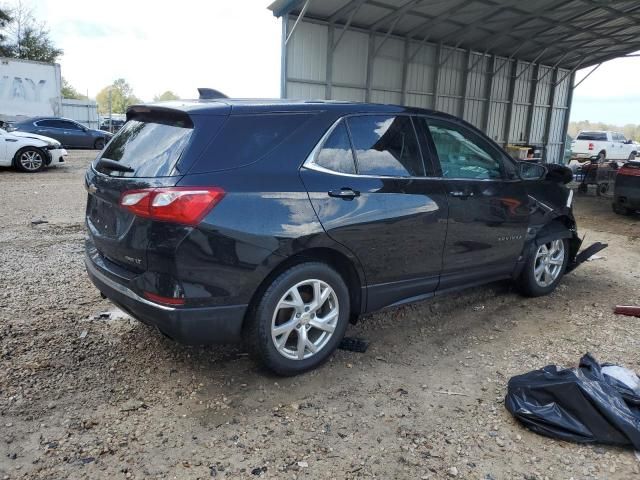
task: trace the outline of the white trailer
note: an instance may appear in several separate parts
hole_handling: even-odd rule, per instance
[[[0,120],[10,121],[25,117],[40,116],[61,116],[61,72],[59,64],[51,64],[40,62],[0,57]]]

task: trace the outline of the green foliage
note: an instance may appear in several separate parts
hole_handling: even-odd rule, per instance
[[[63,77],[62,80],[62,87],[61,89],[62,97],[66,99],[73,99],[82,100],[87,99],[87,96],[80,93]]]
[[[45,23],[38,23],[30,9],[18,1],[13,8],[0,10],[0,55],[13,58],[53,63],[63,54],[63,50],[56,47],[52,41]]]
[[[163,101],[178,100],[181,98],[180,97],[170,90],[168,90],[163,93],[159,95],[155,95],[153,99],[154,102]]]
[[[9,46],[6,43],[7,38],[7,34],[6,29],[11,20],[11,17],[6,9],[0,8],[0,56],[9,56],[10,50]]]
[[[587,120],[581,121],[573,121],[569,123],[568,134],[574,138],[577,136],[578,132],[586,130],[602,130],[619,132],[624,134],[627,139],[636,140],[640,139],[640,125],[636,124],[628,124],[623,126],[608,124],[601,122],[591,122]]]
[[[97,94],[96,99],[98,106],[98,111],[103,114],[108,113],[109,111],[109,93],[111,90],[111,109],[112,113],[117,113],[121,114],[126,113],[126,109],[131,105],[141,103],[140,99],[134,95],[132,87],[127,83],[125,79],[121,78],[114,81],[112,85],[105,87]]]

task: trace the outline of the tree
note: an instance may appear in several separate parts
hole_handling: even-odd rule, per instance
[[[62,87],[61,89],[62,97],[66,99],[75,99],[82,100],[87,99],[87,96],[80,93],[63,77],[62,80]]]
[[[45,22],[38,23],[33,15],[32,10],[18,1],[16,5],[3,14],[11,18],[3,22],[0,15],[0,25],[5,32],[1,35],[5,37],[2,47],[3,54],[8,57],[52,63],[63,54],[63,50],[56,47],[51,40]]]
[[[140,99],[134,95],[132,87],[127,83],[125,79],[121,78],[114,81],[112,85],[105,87],[97,94],[96,99],[98,105],[98,109],[100,113],[104,114],[109,112],[109,93],[111,90],[111,109],[112,113],[125,113],[128,106],[138,103],[142,103]]]
[[[181,98],[180,97],[170,90],[168,90],[163,93],[159,95],[155,95],[153,99],[154,102],[163,101],[175,100],[179,100]]]
[[[9,46],[5,43],[7,39],[6,29],[11,19],[9,12],[1,8],[0,9],[0,56],[9,56],[10,50]]]

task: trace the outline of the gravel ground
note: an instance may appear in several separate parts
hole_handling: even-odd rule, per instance
[[[603,259],[588,263],[567,277],[554,295],[538,299],[523,299],[505,282],[369,316],[348,332],[372,341],[366,354],[339,351],[325,367],[297,378],[276,378],[251,362],[243,351],[234,347],[186,347],[167,340],[153,330],[115,311],[88,281],[82,265],[84,194],[82,183],[83,170],[96,153],[75,151],[66,166],[31,175],[0,169],[0,475],[0,479],[231,478],[264,478],[499,479],[628,479],[640,474],[640,465],[631,450],[571,444],[537,436],[518,425],[502,406],[508,377],[553,363],[572,367],[587,350],[603,361],[617,362],[640,371],[640,319],[612,315],[612,306],[618,303],[640,303],[640,218],[616,217],[605,200],[588,196],[576,197],[578,223],[589,241],[608,241]]]

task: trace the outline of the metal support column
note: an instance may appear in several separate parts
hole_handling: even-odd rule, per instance
[[[554,107],[558,85],[559,70],[560,69],[556,68],[553,73],[551,85],[548,102],[549,106],[545,123],[544,137],[545,153],[545,157],[547,157],[547,153],[549,149],[550,139],[551,126],[553,118],[554,112]],[[548,161],[548,157],[544,160]]]
[[[280,96],[282,98],[287,98],[287,46],[285,43],[287,36],[289,17],[289,13],[282,15],[282,27],[281,50],[281,73]]]
[[[402,84],[401,101],[401,105],[407,105],[408,76],[409,54],[410,42],[410,38],[405,38],[404,43],[403,63],[402,72]]]
[[[526,126],[527,137],[527,141],[530,145],[533,141],[532,129],[533,125],[533,119],[535,111],[535,104],[537,93],[539,78],[540,65],[536,64],[533,69],[529,100],[529,109],[527,113]]]
[[[570,87],[568,91],[567,100],[567,108],[564,110],[565,116],[563,123],[562,137],[561,139],[562,143],[562,147],[560,151],[560,159],[555,159],[558,164],[559,163],[563,164],[565,144],[567,136],[570,118],[571,108],[573,99],[575,78],[576,74],[575,73],[570,76]],[[545,161],[549,163],[547,158]],[[550,159],[553,161],[554,159]]]
[[[464,71],[462,73],[462,89],[461,102],[458,108],[458,117],[463,118],[464,120],[464,116],[467,99],[468,85],[468,79],[471,68],[472,53],[471,49],[467,49],[466,64]]]
[[[366,83],[366,87],[365,102],[371,102],[372,81],[373,73],[373,67],[375,56],[375,32],[369,33],[368,52],[367,60]]]
[[[491,72],[489,80],[486,84],[485,99],[486,97],[486,104],[482,122],[482,130],[487,134],[491,111],[493,96],[493,90],[494,80],[496,73],[496,58],[495,54],[491,56],[490,68],[489,71]]]
[[[328,26],[327,46],[326,67],[326,78],[325,95],[325,99],[332,99],[333,68],[334,39],[335,26],[333,23],[329,23]]]
[[[517,71],[519,62],[516,58],[512,63],[511,72],[509,86],[509,96],[508,94],[509,102],[507,108],[507,112],[505,121],[503,137],[505,146],[509,144],[511,127],[513,115],[513,111],[515,94],[515,87],[517,79]]]
[[[440,68],[440,63],[442,47],[442,43],[438,43],[435,54],[434,68],[433,75],[433,96],[432,109],[437,111],[438,97],[439,84]]]

